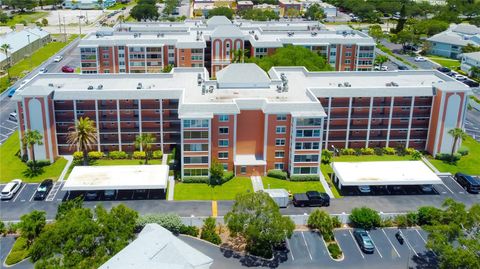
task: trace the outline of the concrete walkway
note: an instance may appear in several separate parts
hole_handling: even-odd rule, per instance
[[[251,179],[254,192],[261,191],[263,191],[264,190],[262,178],[259,176],[251,176]]]
[[[65,158],[67,161],[67,163],[62,172],[59,178],[59,181],[64,181],[64,179],[73,161],[73,156],[71,155],[65,155],[61,157]]]
[[[168,179],[168,187],[167,200],[169,201],[173,201],[174,199],[174,193],[175,181],[174,176],[169,176]],[[169,165],[167,164],[168,160],[168,155],[166,154],[164,154],[162,158],[162,165]]]
[[[320,173],[320,181],[322,185],[325,190],[325,191],[330,197],[331,198],[335,198],[333,193],[330,188],[330,187],[326,181],[325,177],[324,177],[323,173]]]

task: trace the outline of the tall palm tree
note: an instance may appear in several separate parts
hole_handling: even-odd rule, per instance
[[[28,130],[24,135],[22,139],[22,142],[24,146],[24,148],[29,147],[31,152],[33,167],[32,165],[32,170],[36,170],[36,163],[34,147],[36,145],[43,145],[43,137],[38,130]]]
[[[461,128],[454,128],[448,131],[448,133],[454,138],[454,142],[452,146],[451,156],[453,157],[458,140],[459,139],[463,140],[466,139],[467,135]]]
[[[87,117],[81,117],[76,122],[75,126],[70,127],[70,130],[68,134],[67,141],[71,148],[78,146],[79,150],[83,153],[83,163],[85,166],[88,165],[88,152],[93,146],[97,141],[97,135],[96,137],[97,132],[94,121]]]
[[[7,64],[6,66],[8,79],[10,82],[10,63],[11,59],[9,57],[9,51],[11,48],[11,46],[9,44],[5,43],[0,46],[0,47],[2,51],[5,55],[6,56]]]
[[[143,133],[145,134],[137,135],[135,141],[135,145],[137,148],[141,148],[145,153],[145,164],[148,164],[148,158],[151,153],[152,147],[152,145],[155,141],[155,137],[150,133]]]

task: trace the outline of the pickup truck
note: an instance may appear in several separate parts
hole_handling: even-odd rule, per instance
[[[294,194],[293,197],[293,202],[294,206],[298,206],[302,207],[307,206],[329,206],[330,202],[330,198],[328,194],[324,193],[320,193],[316,191],[307,191],[306,193],[302,193]]]

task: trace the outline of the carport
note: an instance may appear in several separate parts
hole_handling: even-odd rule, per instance
[[[126,165],[124,166],[76,166],[72,171],[62,190],[67,191],[88,191],[111,190],[141,190],[161,189],[166,190],[169,173],[169,167],[166,165]]]
[[[343,186],[377,186],[400,185],[424,185],[443,184],[442,180],[421,161],[382,161],[378,162],[333,162],[331,165],[334,172],[334,181],[338,184],[339,190]]]

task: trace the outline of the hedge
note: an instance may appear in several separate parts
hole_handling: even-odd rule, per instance
[[[183,177],[182,180],[183,183],[204,183],[208,184],[209,182],[209,177],[205,176],[185,176],[187,177]]]
[[[276,178],[284,180],[288,179],[287,178],[287,173],[281,170],[277,169],[270,169],[272,170],[268,170],[267,175],[269,177]]]
[[[290,177],[290,181],[318,181],[320,180],[319,175],[293,175]]]
[[[337,259],[342,255],[342,252],[340,248],[337,243],[330,243],[327,248],[330,253],[332,257],[332,258]]]
[[[126,152],[124,151],[111,151],[108,155],[109,158],[114,159],[126,159],[128,156]]]
[[[99,151],[92,151],[88,152],[88,158],[94,160],[99,159],[103,157],[103,152]]]
[[[171,232],[175,234],[178,234],[182,230],[183,224],[180,217],[178,215],[174,214],[149,214],[151,215],[140,216],[137,220],[136,224],[138,229],[139,228],[143,228],[146,224],[152,223],[154,223],[158,224]]]
[[[147,154],[143,151],[134,151],[132,156],[134,160],[135,159],[144,159],[146,155]]]
[[[189,235],[194,237],[198,237],[199,233],[199,229],[195,226],[191,226],[183,225],[180,229],[179,233],[182,234]]]
[[[83,152],[79,151],[75,151],[73,154],[74,161],[75,160],[81,160],[83,157]]]
[[[157,151],[153,151],[152,158],[155,159],[162,159],[163,155],[163,152],[160,150],[155,150]]]

